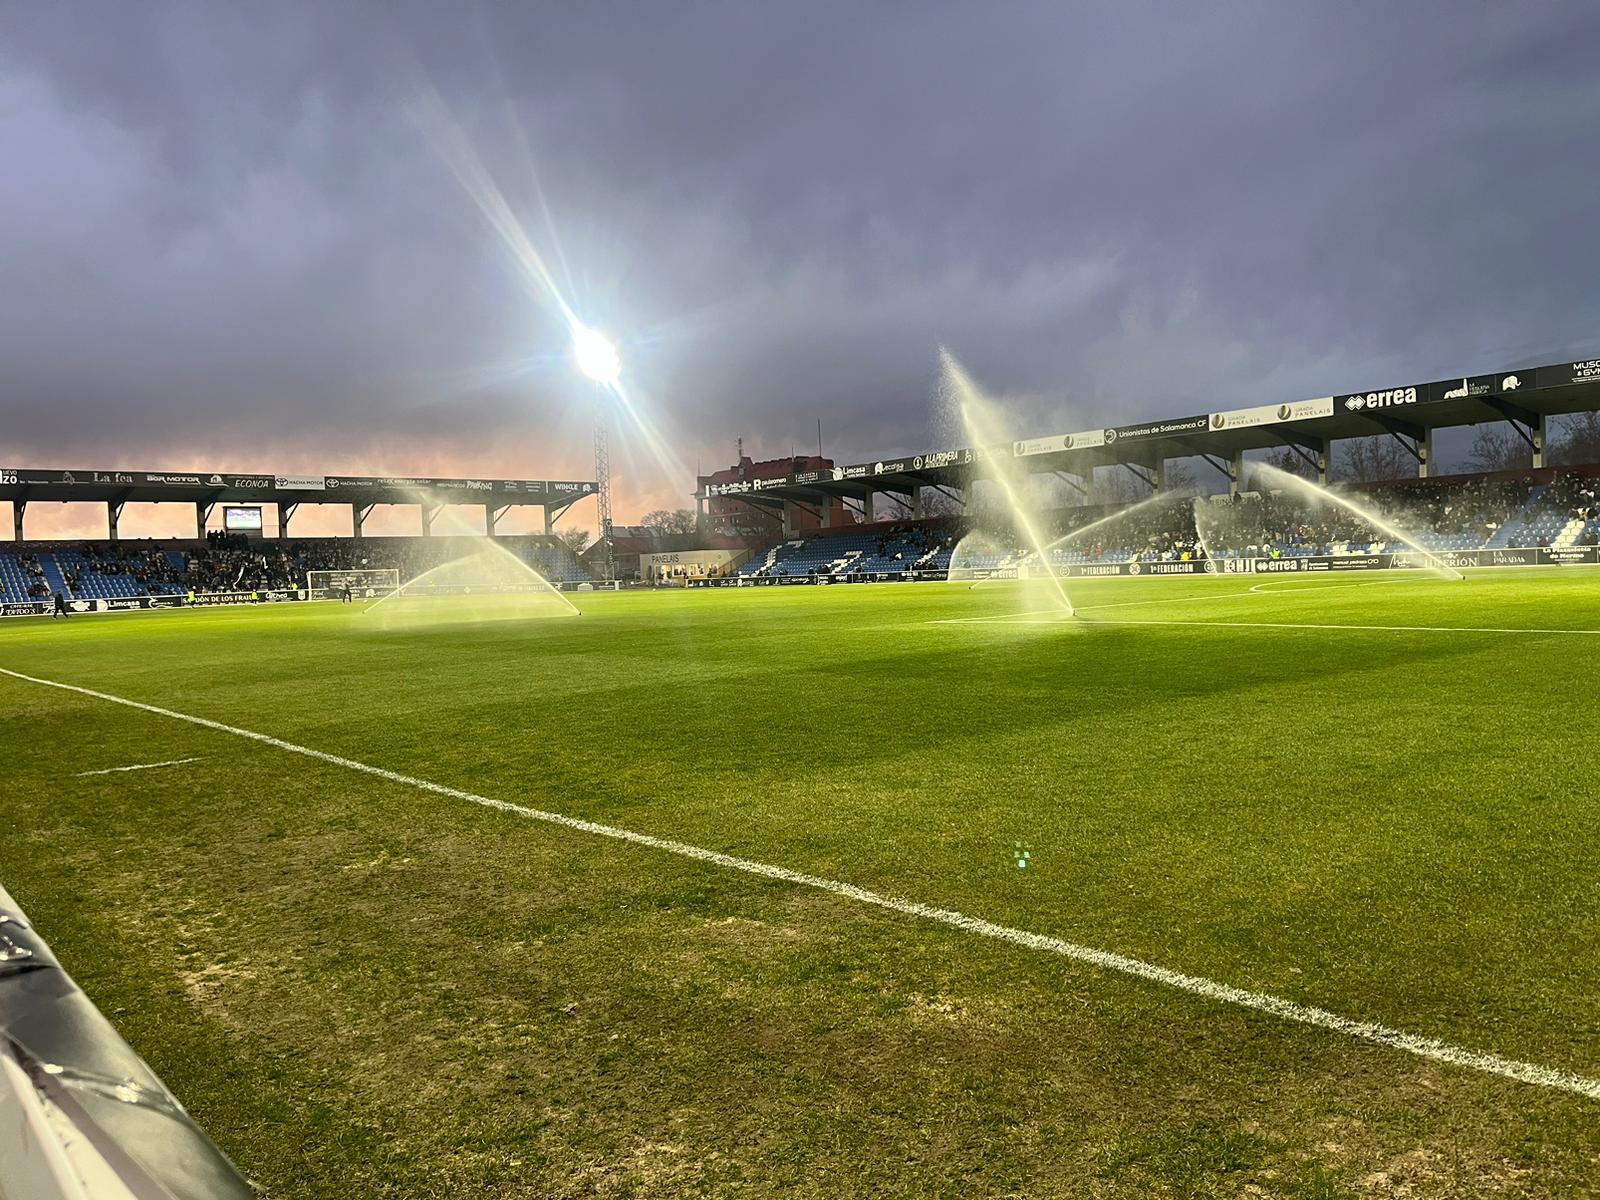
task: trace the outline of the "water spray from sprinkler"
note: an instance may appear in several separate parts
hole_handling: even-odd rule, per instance
[[[983,454],[986,448],[1005,446],[1008,452],[1011,440],[999,426],[991,403],[947,348],[940,347],[943,385],[948,388],[976,454]],[[1023,500],[1023,481],[1010,478],[1017,468],[1009,452],[987,456],[994,468],[992,476],[1000,486],[1012,516],[1031,546],[1052,586],[1055,596],[1067,615],[1075,615],[1075,610],[1056,572],[1045,553],[1043,540]]]
[[[1333,503],[1351,512],[1392,539],[1402,542],[1427,561],[1429,567],[1444,578],[1458,582],[1464,580],[1464,575],[1435,554],[1425,549],[1412,537],[1386,521],[1381,517],[1340,495],[1310,482],[1292,473],[1265,463],[1256,463],[1255,469],[1270,478],[1297,488],[1305,494]]]
[[[1162,502],[1170,502],[1183,498],[1186,492],[1178,490],[1167,492],[1157,492],[1134,504],[1120,509],[1089,524],[1069,531],[1045,546],[1046,552],[1055,549],[1103,527],[1157,505]]]

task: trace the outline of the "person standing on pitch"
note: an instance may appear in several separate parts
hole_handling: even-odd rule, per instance
[[[341,602],[347,604],[352,602],[352,592],[347,583],[342,587],[341,594]]]
[[[52,619],[59,617],[64,619],[70,616],[63,593],[59,590],[54,593],[54,605],[52,613]]]

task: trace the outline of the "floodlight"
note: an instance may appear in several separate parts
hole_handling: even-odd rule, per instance
[[[575,326],[573,333],[573,353],[579,367],[587,376],[603,384],[614,384],[620,375],[621,365],[618,353],[613,344],[600,332],[583,326]]]

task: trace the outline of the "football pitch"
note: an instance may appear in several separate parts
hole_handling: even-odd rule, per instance
[[[4,622],[0,627],[5,822],[0,875],[70,972],[244,1172],[272,1196],[1589,1196],[1600,1178],[1600,688],[1600,573],[1490,570],[1450,583],[1422,573],[1070,581],[1080,617],[1067,620],[1019,585],[872,585],[584,595],[581,616],[379,627],[356,608],[317,603]]]

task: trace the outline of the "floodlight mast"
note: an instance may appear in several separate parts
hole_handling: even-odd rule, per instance
[[[611,342],[602,333],[579,324],[573,331],[573,352],[579,368],[602,388],[602,396],[596,399],[594,433],[595,475],[599,532],[599,563],[602,580],[609,583],[615,581],[615,563],[612,516],[607,416],[604,395],[616,386],[621,370],[620,357]]]
[[[615,574],[608,438],[605,408],[600,404],[596,404],[594,435],[595,468],[600,544],[600,568],[603,581],[614,582]]]

